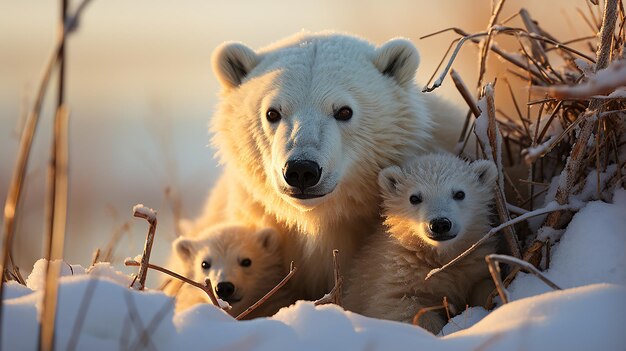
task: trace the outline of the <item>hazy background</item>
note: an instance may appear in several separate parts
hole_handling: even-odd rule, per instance
[[[207,124],[217,100],[218,84],[210,69],[210,54],[223,41],[236,40],[258,48],[303,29],[314,31],[332,29],[362,36],[377,44],[398,36],[410,38],[417,45],[422,57],[417,79],[423,84],[433,72],[454,35],[450,33],[419,41],[420,36],[455,25],[471,33],[484,30],[490,14],[490,0],[415,1],[411,0],[362,1],[234,1],[94,0],[84,12],[78,32],[70,37],[67,46],[66,100],[70,108],[70,202],[66,241],[66,260],[88,266],[93,249],[105,247],[114,231],[126,222],[132,223],[129,233],[118,243],[116,259],[140,254],[147,229],[145,221],[132,218],[132,206],[140,202],[159,211],[159,223],[152,262],[163,263],[174,235],[171,207],[165,195],[167,186],[180,196],[183,217],[197,216],[205,197],[219,171],[210,148]],[[55,40],[59,7],[57,0],[0,0],[0,201],[4,202],[16,155],[21,118],[31,106],[41,73]],[[14,250],[18,265],[27,273],[41,253],[46,163],[49,154],[51,127],[56,91],[53,79],[35,139]],[[564,41],[592,33],[574,10],[572,4],[587,12],[587,6],[583,0],[538,1],[507,1],[501,18],[506,18],[524,5],[542,26]],[[475,46],[468,44],[454,65],[471,88],[476,84],[477,58]],[[438,92],[463,105],[451,82],[447,80]],[[522,26],[517,19],[512,25]]]

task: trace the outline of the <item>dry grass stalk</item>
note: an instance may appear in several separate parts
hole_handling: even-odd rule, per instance
[[[68,113],[63,104],[58,110],[55,120],[55,130],[54,161],[51,165],[54,186],[51,187],[52,215],[51,230],[49,234],[46,257],[49,263],[46,268],[46,281],[42,305],[42,310],[40,328],[40,349],[47,350],[53,350],[57,300],[60,266],[51,260],[63,258],[65,232],[67,213],[68,181],[68,130]]]
[[[38,125],[44,98],[47,90],[52,72],[57,63],[67,34],[77,28],[78,21],[90,0],[84,0],[74,12],[72,16],[67,17],[69,20],[69,25],[64,26],[47,61],[41,78],[38,87],[35,101],[26,121],[20,139],[18,153],[16,160],[16,164],[11,177],[11,181],[8,190],[3,212],[4,220],[2,236],[2,248],[0,260],[0,272],[5,272],[6,269],[15,271],[16,268],[12,260],[11,253],[17,215],[17,210],[20,206],[22,192],[29,158],[35,132]],[[0,303],[0,337],[2,328],[2,304]],[[3,299],[3,284],[0,284],[0,302]]]
[[[313,303],[317,306],[327,304],[335,304],[342,307],[341,295],[342,296],[343,283],[343,279],[340,273],[339,259],[338,258],[339,250],[335,249],[332,251],[333,257],[334,285],[331,291],[327,294]]]
[[[480,91],[482,84],[486,70],[486,66],[489,52],[493,38],[493,36],[496,31],[494,26],[497,22],[497,20],[502,10],[505,0],[499,0],[495,7],[493,8],[492,12],[487,29],[487,35],[486,39],[479,43],[479,73],[477,83],[477,87]]]
[[[94,252],[92,256],[92,258],[91,262],[90,267],[93,267],[99,260],[101,251],[98,247]]]
[[[494,93],[491,84],[488,84],[485,89],[485,96],[487,107],[488,126],[487,131],[488,141],[493,155],[485,155],[490,159],[497,165],[499,174],[496,186],[496,192],[495,196],[496,208],[501,223],[505,223],[511,220],[510,215],[506,206],[507,201],[504,192],[504,181],[502,165],[500,157],[502,151],[501,146],[499,141],[500,137],[500,133],[497,126],[495,111]],[[515,231],[512,226],[508,226],[503,229],[506,242],[510,253],[514,256],[520,258],[521,256],[520,246]],[[483,150],[487,149],[481,144]]]
[[[139,272],[137,276],[138,280],[138,284],[136,287],[134,283],[130,286],[138,290],[142,290],[145,288],[145,284],[149,262],[157,224],[156,212],[151,209],[145,208],[142,204],[134,206],[133,211],[133,216],[147,220],[149,224],[149,230],[146,239],[141,261]]]
[[[159,271],[183,282],[191,285],[200,289],[206,293],[213,305],[220,307],[217,298],[214,293],[212,285],[209,279],[205,279],[205,285],[201,284],[172,271],[157,265],[152,264],[148,263],[147,267],[151,269]],[[141,266],[141,263],[131,259],[128,259],[123,263],[127,266]]]
[[[488,265],[490,273],[496,285],[496,288],[504,304],[509,303],[508,293],[501,278],[499,263],[505,263],[516,266],[520,269],[524,270],[536,276],[554,290],[563,290],[543,274],[534,266],[528,262],[510,256],[504,255],[491,254],[486,256],[485,259]]]
[[[289,281],[295,273],[297,269],[293,264],[293,260],[290,265],[290,270],[288,274],[273,288],[260,299],[241,313],[236,317],[237,320],[241,320],[263,304]]]

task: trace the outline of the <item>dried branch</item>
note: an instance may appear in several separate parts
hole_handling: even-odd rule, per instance
[[[196,282],[179,274],[167,269],[160,266],[148,263],[147,267],[151,269],[159,271],[183,282],[191,285],[195,287],[200,289],[206,293],[213,305],[220,307],[216,296],[213,291],[212,285],[209,279],[205,279],[205,285]],[[123,263],[127,266],[141,266],[141,263],[131,259],[128,259]]]
[[[420,319],[425,313],[441,309],[445,309],[448,322],[451,318],[451,315],[450,310],[452,306],[448,303],[446,295],[445,297],[444,295],[442,305],[421,308],[418,312],[414,317],[412,321],[413,326],[414,325],[419,325],[419,321]]]
[[[529,212],[519,216],[492,229],[469,248],[449,262],[441,267],[432,270],[426,275],[425,280],[427,280],[436,274],[448,268],[468,255],[486,241],[488,240],[501,230],[509,226],[526,220],[533,217],[557,211],[570,210],[574,210],[579,209],[579,206],[570,204],[571,205],[558,205],[554,203],[550,203],[546,207]]]
[[[150,256],[155,234],[157,222],[156,212],[149,208],[144,207],[141,203],[133,207],[133,216],[136,217],[146,219],[150,225],[145,244],[142,256],[140,269],[137,277],[139,280],[137,287],[134,283],[130,286],[138,290],[142,290],[145,288],[145,284]]]
[[[330,292],[314,302],[316,306],[327,304],[335,304],[342,307],[342,302],[341,300],[343,284],[343,279],[340,273],[340,269],[338,257],[339,250],[335,249],[333,251],[334,279],[334,286]]]
[[[288,282],[295,273],[297,269],[293,264],[293,260],[290,265],[290,270],[288,274],[272,289],[256,302],[241,313],[236,317],[237,320],[241,320],[263,304],[281,288]]]
[[[488,265],[490,273],[496,285],[496,288],[504,304],[509,303],[508,293],[501,278],[499,263],[503,262],[508,264],[517,266],[519,268],[527,271],[538,277],[541,280],[550,287],[555,290],[561,290],[561,288],[549,279],[534,266],[528,262],[510,256],[504,255],[493,254],[485,256],[485,259]]]
[[[487,29],[487,36],[485,40],[479,43],[479,70],[477,84],[479,90],[482,86],[484,75],[486,70],[486,66],[488,55],[494,35],[497,31],[495,27],[494,27],[500,14],[504,4],[505,0],[499,0],[492,12]]]
[[[498,171],[498,177],[495,194],[496,209],[501,223],[510,222],[510,215],[506,206],[507,201],[504,192],[504,183],[503,168],[501,160],[501,152],[500,133],[496,123],[494,93],[493,88],[491,84],[487,84],[485,88],[485,100],[487,109],[486,113],[487,121],[487,133],[488,141],[482,140],[478,132],[477,139],[483,151],[486,153],[485,142],[489,142],[489,148],[492,153],[485,156],[496,164]],[[520,246],[515,232],[513,228],[509,226],[504,229],[504,236],[510,253],[516,257],[521,257]]]

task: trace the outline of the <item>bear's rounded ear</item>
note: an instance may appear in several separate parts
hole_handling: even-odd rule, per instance
[[[478,175],[478,179],[480,183],[490,185],[495,183],[498,177],[498,172],[497,168],[493,162],[488,160],[477,160],[471,163],[472,170]]]
[[[402,169],[396,165],[385,168],[379,172],[378,181],[381,191],[385,194],[393,194],[397,192],[397,187],[398,181],[403,175]]]
[[[420,60],[418,51],[410,40],[401,38],[390,40],[377,48],[375,53],[374,64],[383,75],[387,75],[395,79],[401,85],[413,82]]]
[[[253,50],[241,43],[233,42],[228,42],[222,44],[214,50],[212,61],[213,71],[224,88],[232,88],[240,85],[248,74],[258,63],[258,56]]]
[[[183,237],[179,237],[174,241],[172,245],[174,251],[180,258],[185,260],[190,259],[195,251],[194,242],[192,239],[185,238]]]
[[[271,228],[265,228],[260,230],[256,233],[257,237],[263,248],[271,252],[277,251],[280,246],[280,238],[278,233],[275,229]]]

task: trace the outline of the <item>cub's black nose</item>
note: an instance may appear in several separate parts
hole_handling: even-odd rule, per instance
[[[215,290],[215,291],[219,298],[223,300],[227,299],[234,293],[235,287],[233,283],[229,282],[221,282],[216,285]]]
[[[288,161],[283,168],[283,176],[286,182],[291,186],[299,188],[302,191],[317,184],[319,181],[321,176],[322,170],[316,162],[308,160],[296,160],[292,161]]]
[[[446,236],[449,232],[452,226],[452,225],[451,221],[447,218],[443,217],[445,218],[437,218],[430,221],[429,226],[430,231],[434,234],[439,235]]]

